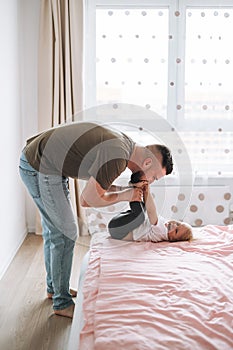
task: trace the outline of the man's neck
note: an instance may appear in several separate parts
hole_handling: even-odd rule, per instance
[[[143,157],[143,153],[144,147],[139,145],[135,144],[132,154],[128,162],[128,168],[133,172],[135,172],[141,170],[141,165],[142,167],[144,159]]]

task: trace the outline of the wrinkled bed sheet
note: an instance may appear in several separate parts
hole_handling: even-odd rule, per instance
[[[194,234],[195,238],[192,242],[161,243],[141,242],[126,242],[105,238],[101,244],[94,244],[91,249],[90,259],[83,287],[84,298],[83,308],[84,318],[84,325],[80,337],[80,349],[111,350],[121,349],[136,350],[160,350],[165,349],[186,350],[233,350],[233,226],[215,226],[209,225],[202,228],[196,229]]]

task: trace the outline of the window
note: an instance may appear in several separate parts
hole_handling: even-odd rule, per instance
[[[175,159],[181,159],[187,149],[194,173],[209,173],[215,176],[222,176],[232,173],[233,155],[233,95],[232,91],[233,71],[233,53],[231,45],[231,38],[233,31],[233,3],[229,0],[218,1],[214,0],[202,1],[149,0],[145,1],[97,0],[95,5],[93,1],[87,1],[86,22],[87,35],[86,56],[86,107],[95,106],[107,106],[97,113],[96,117],[108,122],[116,121],[125,122],[127,131],[135,134],[137,129],[138,139],[145,137],[145,128],[171,147]],[[174,132],[179,135],[181,142],[177,142]]]

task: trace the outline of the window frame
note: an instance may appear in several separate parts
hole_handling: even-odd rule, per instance
[[[206,119],[199,123],[194,119],[185,120],[184,108],[177,109],[177,105],[184,106],[185,100],[185,41],[177,38],[185,38],[186,20],[186,10],[196,8],[233,8],[232,0],[196,0],[195,3],[191,0],[147,0],[143,1],[137,0],[85,0],[85,27],[84,80],[84,109],[96,106],[96,83],[95,79],[96,75],[95,59],[96,55],[95,29],[96,25],[96,8],[158,8],[169,8],[169,33],[173,33],[174,40],[168,40],[168,61],[167,104],[167,121],[178,130],[183,131],[211,131],[217,132],[220,126],[224,130],[233,131],[233,124],[228,119],[223,120],[219,118],[214,119]],[[180,58],[183,64],[177,64],[174,57]],[[179,11],[178,21],[174,15],[175,11]],[[170,86],[170,82],[174,82],[174,86]]]

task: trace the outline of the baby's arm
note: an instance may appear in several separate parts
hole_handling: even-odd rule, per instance
[[[156,225],[158,221],[158,217],[156,208],[155,203],[153,199],[152,194],[151,194],[149,185],[147,186],[145,186],[143,194],[144,194],[144,197],[146,209],[149,220],[152,225]]]

